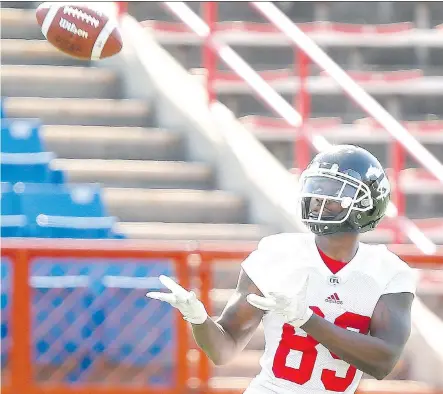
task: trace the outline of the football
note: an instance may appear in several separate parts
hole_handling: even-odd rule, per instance
[[[61,51],[73,57],[88,60],[96,60],[110,57],[120,52],[122,48],[122,41],[116,20],[97,10],[92,9],[85,5],[81,5],[65,3],[41,3],[36,11],[36,15],[37,21],[41,28],[43,34],[50,43]]]

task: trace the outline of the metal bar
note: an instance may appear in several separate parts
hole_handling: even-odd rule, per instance
[[[297,65],[300,84],[298,95],[294,94],[294,107],[296,107],[302,118],[302,121],[296,137],[294,155],[294,163],[300,171],[303,171],[308,165],[310,161],[310,143],[306,134],[306,122],[310,115],[310,94],[307,88],[307,79],[309,76],[309,59],[303,51],[295,47],[293,52],[296,52],[296,56],[295,65]]]
[[[206,84],[208,95],[208,101],[211,103],[216,100],[216,93],[214,87],[214,80],[216,79],[217,67],[217,55],[211,47],[210,42],[216,29],[218,4],[214,1],[207,1],[202,3],[204,20],[205,20],[209,28],[209,35],[205,39],[204,44],[202,49],[203,65],[206,70]]]
[[[401,217],[405,216],[406,207],[405,204],[405,196],[402,190],[400,182],[400,173],[404,167],[404,163],[405,159],[404,151],[401,145],[396,139],[391,142],[391,167],[393,171],[392,177],[394,189],[393,192],[394,202],[397,208],[398,216]],[[400,223],[399,221],[395,227],[395,234],[394,243],[403,243],[402,229],[399,227]]]
[[[26,249],[16,250],[16,255],[13,261],[12,268],[12,287],[11,328],[11,385],[17,393],[30,393],[33,379],[32,373],[31,344],[31,290],[29,284],[30,263],[28,254]]]
[[[343,70],[310,38],[300,29],[282,12],[274,5],[270,2],[252,2],[252,5],[267,19],[272,23],[281,31],[296,45],[304,51],[311,59],[325,70],[342,88],[346,93],[392,135],[403,145],[405,149],[425,167],[438,180],[443,183],[443,165],[432,154],[387,111],[360,86]]]

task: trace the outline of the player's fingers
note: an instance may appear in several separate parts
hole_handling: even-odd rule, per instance
[[[154,292],[148,292],[146,295],[146,297],[162,301],[166,302],[170,304],[175,305],[177,301],[177,299],[175,295],[170,293]]]
[[[166,287],[173,293],[177,295],[181,298],[185,297],[188,295],[188,291],[187,291],[173,280],[169,277],[162,274],[159,278],[160,282]]]
[[[256,295],[257,294],[250,294],[247,296],[247,300],[250,304],[259,309],[267,311],[272,310],[275,308],[276,304],[274,300]]]

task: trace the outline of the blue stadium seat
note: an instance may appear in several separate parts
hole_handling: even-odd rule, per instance
[[[72,275],[76,271],[68,268],[69,276],[63,275],[67,264],[52,264],[46,265],[50,270],[49,275],[40,275],[45,272],[40,272],[31,278],[31,285],[33,289],[33,324],[35,328],[33,340],[34,346],[34,356],[37,364],[45,365],[60,366],[72,359],[76,358],[76,367],[67,373],[65,380],[72,382],[81,381],[83,375],[87,373],[91,364],[86,360],[94,360],[92,345],[100,340],[102,333],[99,327],[95,325],[91,315],[97,312],[97,308],[91,304],[95,301],[88,283],[91,278],[87,275]]]
[[[26,182],[53,183],[54,176],[52,172],[49,168],[49,163],[53,156],[52,154],[46,155],[45,151],[43,155],[37,154],[20,154],[14,158],[14,162],[6,162],[10,158],[3,154],[2,153],[1,164],[1,169],[2,181],[11,183]],[[34,161],[31,164],[30,160]],[[41,163],[36,162],[41,160]]]
[[[39,133],[41,125],[40,121],[35,119],[3,119],[1,127],[1,164],[2,180],[10,183],[23,182],[64,183],[64,178],[63,174],[60,170],[55,171],[50,168],[50,162],[56,156],[51,152],[45,152]]]
[[[158,260],[147,262],[134,260],[94,261],[67,259],[60,260],[43,258],[35,261],[32,267],[32,275],[30,283],[33,289],[34,356],[37,364],[58,366],[75,359],[75,367],[66,374],[64,380],[71,382],[81,382],[85,379],[95,363],[104,358],[115,364],[137,367],[149,364],[156,365],[158,373],[148,378],[151,385],[171,385],[174,377],[176,339],[174,321],[176,316],[173,308],[167,304],[147,299],[145,295],[147,290],[165,289],[158,280],[160,274],[174,276],[173,266],[169,260]],[[146,327],[156,328],[147,331]]]
[[[145,265],[141,264],[132,269],[124,265],[109,265],[102,280],[105,287],[104,294],[107,300],[104,304],[104,311],[107,318],[105,322],[104,341],[106,345],[105,353],[113,362],[136,366],[146,365],[151,362],[161,364],[160,373],[173,363],[173,358],[164,358],[165,354],[173,354],[174,342],[174,312],[170,305],[149,299],[144,296],[147,290],[163,290],[164,286],[158,280],[158,275],[174,275],[169,262],[165,260]],[[151,332],[150,340],[146,340],[147,334],[143,327],[155,325],[156,330]],[[137,325],[132,324],[136,321]]]
[[[11,340],[9,331],[10,325],[11,296],[11,274],[10,263],[9,259],[3,257],[0,259],[1,291],[1,353],[1,364],[2,368],[8,363],[9,355]]]
[[[22,201],[23,212],[27,217],[29,228],[29,235],[33,237],[48,238],[115,238],[112,228],[116,219],[107,215],[101,199],[101,190],[99,185],[90,184],[82,185],[23,184],[19,193]]]
[[[0,99],[0,118],[3,119],[6,115],[4,109],[4,99],[2,96]]]
[[[20,198],[15,192],[10,184],[3,182],[1,184],[0,200],[1,214],[1,221],[0,225],[1,231],[1,237],[20,237],[26,235],[26,216],[22,212]]]
[[[2,153],[39,153],[43,151],[43,147],[39,132],[40,132],[41,122],[37,119],[13,119],[9,118],[2,121],[1,128],[1,149]]]

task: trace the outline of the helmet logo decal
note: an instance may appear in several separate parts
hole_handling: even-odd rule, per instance
[[[366,173],[366,177],[369,178],[370,178],[373,176],[375,176],[377,179],[380,178],[383,173],[382,169],[379,168],[374,166],[370,166],[367,171]]]
[[[383,198],[387,196],[390,192],[390,187],[389,180],[386,178],[388,177],[383,177],[380,181],[378,186],[377,188],[377,192],[381,194],[376,198]]]

